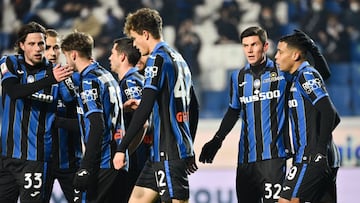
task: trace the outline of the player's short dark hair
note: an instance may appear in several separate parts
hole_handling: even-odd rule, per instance
[[[126,20],[124,28],[124,33],[128,36],[130,36],[130,32],[131,30],[137,32],[135,33],[141,34],[145,30],[149,32],[156,39],[160,39],[161,37],[163,22],[162,24],[162,19],[158,11],[153,9],[147,8],[141,8],[133,13],[129,13],[126,18]]]
[[[285,35],[280,38],[279,41],[279,42],[283,42],[287,44],[288,47],[297,49],[301,51],[302,58],[305,58],[307,50],[306,47],[305,47],[301,44],[298,36],[294,34],[288,34],[290,35]]]
[[[43,26],[36,22],[33,22],[33,21],[26,24],[24,25],[18,30],[17,35],[17,40],[15,45],[15,49],[19,54],[23,54],[23,50],[20,47],[20,43],[24,43],[28,34],[33,33],[43,33],[45,38],[45,30],[46,30]]]
[[[267,31],[262,28],[258,26],[254,26],[246,29],[241,33],[240,37],[241,43],[243,39],[243,38],[251,36],[258,36],[263,45],[266,44],[264,43],[268,40]]]
[[[61,45],[61,49],[64,51],[70,51],[74,50],[79,52],[80,56],[90,59],[92,58],[92,50],[94,46],[94,41],[91,35],[81,32],[74,32],[69,34],[62,40]]]
[[[122,37],[124,38],[121,38],[114,40],[115,48],[119,54],[120,53],[122,52],[125,53],[127,57],[130,64],[134,66],[136,65],[139,60],[141,56],[140,52],[139,51],[136,47],[133,46],[133,41],[131,38],[127,37]]]

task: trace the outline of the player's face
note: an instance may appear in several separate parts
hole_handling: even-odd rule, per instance
[[[121,61],[121,53],[118,53],[118,51],[116,49],[117,44],[114,44],[112,50],[111,49],[111,54],[109,58],[111,69],[112,71],[116,72],[116,70],[120,67]]]
[[[41,63],[42,59],[44,55],[45,45],[45,37],[43,33],[29,33],[26,38],[24,42],[20,42],[19,47],[23,50],[26,63],[30,65],[34,65],[40,63]]]
[[[287,43],[283,42],[279,42],[277,47],[277,51],[275,57],[276,64],[277,64],[280,70],[287,72],[293,73],[296,69],[294,69],[294,66],[295,60],[293,60],[295,54],[293,49],[289,49],[287,46]]]
[[[130,37],[133,38],[133,45],[140,51],[141,55],[147,55],[149,54],[149,50],[148,43],[149,33],[147,31],[143,31],[143,34],[141,35],[136,32],[132,30],[130,32]]]
[[[263,45],[261,41],[260,40],[259,36],[250,36],[242,39],[242,43],[243,47],[248,63],[252,65],[252,66],[257,65],[258,65],[265,60],[265,54],[268,48],[268,44],[267,42]]]
[[[75,55],[74,51],[63,51],[63,53],[65,57],[66,62],[69,66],[74,68],[77,72],[78,70],[73,59],[74,59],[74,53]]]
[[[46,39],[45,56],[47,59],[53,63],[58,63],[58,61],[60,54],[60,40],[58,37],[54,37],[48,36]]]

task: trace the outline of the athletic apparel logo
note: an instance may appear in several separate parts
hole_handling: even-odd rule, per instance
[[[87,170],[84,169],[82,170],[78,173],[78,176],[82,177],[89,174]]]
[[[283,189],[283,191],[286,191],[292,189],[288,186],[284,186]]]
[[[160,191],[159,194],[161,197],[165,192],[167,190],[164,189]]]
[[[17,70],[17,73],[21,75],[25,73],[24,72],[23,70]]]
[[[240,82],[239,87],[243,87],[247,82],[245,81],[241,83]]]
[[[320,154],[316,155],[315,160],[313,160],[317,163],[318,162],[323,158],[322,155],[318,155]]]
[[[34,197],[40,194],[40,191],[36,191],[30,194],[32,196],[30,197]]]

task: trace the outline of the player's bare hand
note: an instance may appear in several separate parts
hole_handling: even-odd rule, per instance
[[[140,103],[140,100],[136,99],[131,99],[127,100],[123,105],[124,109],[125,112],[129,112],[133,111],[137,109]]]
[[[73,67],[71,67],[68,65],[61,66],[59,63],[58,65],[56,65],[53,69],[53,74],[57,82],[60,82],[70,77],[73,73]]]
[[[121,152],[116,152],[114,157],[113,160],[113,164],[115,169],[118,170],[122,168],[126,165],[126,161],[125,154]]]

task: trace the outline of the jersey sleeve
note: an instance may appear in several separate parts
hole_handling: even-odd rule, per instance
[[[149,58],[149,64],[147,61],[147,66],[145,69],[145,81],[144,88],[149,88],[153,89],[157,91],[161,88],[161,83],[162,71],[164,64],[164,59],[162,56],[158,55],[157,54],[154,58],[150,57]]]
[[[316,70],[312,71],[308,69],[300,73],[299,74],[298,86],[300,86],[301,87],[297,89],[300,89],[305,97],[310,100],[313,105],[314,105],[322,98],[326,96],[328,96],[323,79],[321,78],[320,74],[315,71]]]
[[[103,112],[103,108],[101,100],[101,85],[97,80],[93,79],[84,79],[81,84],[82,86],[82,92],[80,92],[80,98],[82,103],[84,107],[84,116],[87,117],[92,113],[97,112]]]
[[[239,82],[238,80],[239,70],[233,71],[230,78],[230,100],[229,107],[233,108],[234,109],[239,109],[241,108],[241,104],[239,100],[239,96],[238,92],[239,88]]]

